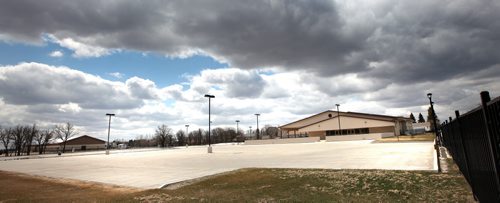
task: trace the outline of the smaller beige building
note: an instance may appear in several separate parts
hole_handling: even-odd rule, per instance
[[[281,132],[283,133],[282,137],[319,137],[323,140],[339,140],[372,139],[379,137],[384,137],[405,134],[412,129],[412,120],[409,118],[381,115],[352,112],[340,112],[330,110],[302,119],[287,124],[280,127]]]
[[[413,131],[418,133],[422,133],[429,132],[430,130],[430,122],[426,122],[422,123],[412,123]]]
[[[96,150],[105,149],[105,141],[97,138],[92,137],[87,135],[82,135],[84,136],[77,137],[66,141],[66,151],[72,151],[73,149],[76,151]],[[49,151],[53,151],[62,150],[63,148],[64,142],[59,142],[61,143],[48,144],[46,150]]]

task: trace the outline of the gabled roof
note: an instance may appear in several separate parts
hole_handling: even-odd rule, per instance
[[[71,138],[66,141],[66,145],[67,145],[76,144],[74,145],[83,144],[105,144],[105,141],[100,139],[96,138],[86,135],[82,135],[82,136]],[[61,142],[57,143],[53,143],[52,145],[59,145],[64,143],[65,142]]]
[[[326,110],[328,111],[324,111],[310,116],[296,121],[294,121],[290,123],[283,125],[280,126],[280,128],[286,128],[287,125],[291,125],[299,122],[302,121],[306,120],[319,115],[324,113],[331,112],[335,112],[331,110]],[[335,113],[337,113],[336,110]],[[342,111],[341,113],[343,113]]]
[[[372,114],[356,112],[338,112],[341,116],[350,117],[361,118],[365,118],[377,120],[387,121],[391,121],[393,122],[399,120],[412,120],[409,118],[401,117],[397,117],[384,115]],[[286,128],[288,127],[285,127],[305,120],[310,119],[319,115],[330,112],[333,113],[331,117],[328,117],[315,122],[307,123],[298,127],[294,127],[294,129],[297,128],[301,128],[319,123],[329,119],[332,119],[338,117],[337,111],[329,110],[322,112],[290,123],[280,126],[281,129]]]

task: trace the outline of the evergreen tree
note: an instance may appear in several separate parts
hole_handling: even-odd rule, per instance
[[[420,112],[419,115],[418,123],[425,123],[425,120],[422,114]]]
[[[428,108],[428,113],[427,120],[430,124],[430,130],[433,131],[434,131],[435,127],[434,126],[433,115],[432,117],[433,113],[431,107]],[[437,115],[434,112],[434,116],[436,120],[436,124],[439,128],[440,124],[440,122]]]
[[[416,120],[412,112],[410,115],[410,119],[412,119],[412,122],[415,123],[416,123]]]

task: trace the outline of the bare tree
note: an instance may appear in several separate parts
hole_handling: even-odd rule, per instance
[[[0,140],[4,146],[5,150],[5,156],[8,156],[9,154],[9,148],[10,142],[12,139],[12,129],[10,128],[6,129],[8,128],[2,129],[0,126]]]
[[[203,134],[202,129],[200,129],[190,132],[190,135],[192,143],[190,144],[197,145],[201,145],[203,140]]]
[[[41,154],[45,152],[46,145],[48,144],[53,137],[54,135],[54,131],[51,129],[46,129],[37,133],[34,138],[37,144],[39,154]]]
[[[179,146],[182,146],[186,144],[186,136],[184,131],[183,130],[179,130],[178,132],[177,130],[176,136],[177,142]]]
[[[24,138],[25,133],[24,132],[25,129],[24,126],[18,125],[12,129],[11,134],[15,150],[17,156],[20,156],[22,152],[25,139]]]
[[[75,126],[68,122],[66,124],[62,125],[57,125],[55,128],[55,130],[56,138],[61,139],[63,142],[63,151],[61,152],[65,153],[65,149],[67,140],[72,137],[78,134],[77,130],[73,127]]]
[[[163,125],[157,127],[156,132],[155,130],[155,135],[158,140],[160,147],[164,147],[171,143],[173,135],[172,134],[172,129],[167,126],[163,124]]]
[[[280,130],[276,127],[274,127],[270,125],[265,125],[263,129],[262,128],[262,132],[269,136],[269,138],[273,139],[274,138],[278,136],[278,131]]]
[[[186,143],[190,145],[194,145],[194,136],[193,132],[189,132],[187,136],[187,138]]]
[[[39,130],[37,129],[36,124],[33,124],[33,125],[31,128],[27,126],[25,126],[25,129],[23,133],[25,133],[24,138],[25,140],[24,144],[26,147],[26,151],[27,155],[30,155],[31,152],[31,148],[33,144],[33,140],[36,135],[39,134]]]

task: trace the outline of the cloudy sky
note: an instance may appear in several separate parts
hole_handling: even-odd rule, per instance
[[[107,132],[107,113],[117,113],[112,122],[114,139],[131,139],[139,135],[153,134],[155,126],[167,124],[177,131],[189,123],[190,129],[206,127],[208,120],[208,103],[203,94],[212,94],[216,97],[212,102],[213,126],[235,127],[235,120],[241,120],[240,126],[246,129],[251,125],[255,130],[255,113],[261,113],[260,125],[279,125],[335,107],[340,102],[341,111],[352,111],[400,116],[408,116],[409,112],[427,114],[428,102],[426,94],[432,91],[439,118],[447,118],[456,109],[464,112],[478,105],[480,90],[489,90],[493,97],[500,95],[500,1],[442,0],[400,1],[388,0],[372,1],[368,0],[338,1],[329,0],[285,1],[264,0],[244,1],[193,1],[189,0],[143,1],[109,0],[105,1],[53,0],[0,0],[0,126],[36,123],[44,127],[65,122],[75,123],[81,133],[104,138]]]

